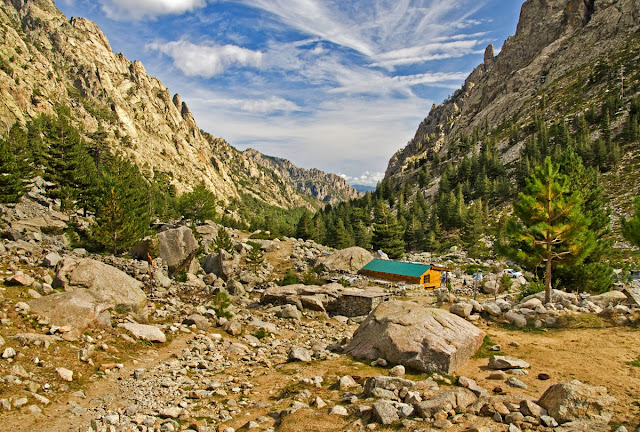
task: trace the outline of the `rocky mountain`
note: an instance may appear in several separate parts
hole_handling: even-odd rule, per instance
[[[526,128],[535,116],[550,122],[584,113],[588,107],[600,103],[613,91],[623,93],[625,100],[639,91],[637,83],[640,77],[640,58],[638,51],[640,36],[640,3],[636,0],[527,0],[523,4],[516,34],[507,39],[498,55],[494,55],[494,45],[487,46],[483,62],[468,77],[463,86],[442,104],[433,106],[427,117],[419,125],[414,137],[406,147],[398,151],[389,162],[385,177],[397,186],[417,178],[421,168],[428,159],[435,167],[449,161],[455,163],[456,143],[464,136],[471,137],[478,131],[494,137],[501,152],[500,159],[507,165],[517,161],[520,151],[531,131]],[[612,128],[623,124],[627,113],[621,111],[619,117],[612,120]],[[521,133],[518,140],[509,140],[509,127]],[[426,194],[434,194],[438,171],[436,173]]]
[[[248,158],[254,161],[260,166],[275,173],[294,188],[325,203],[333,204],[358,197],[359,193],[352,187],[341,177],[335,174],[327,174],[321,170],[315,169],[308,170],[300,168],[296,166],[288,160],[276,157],[267,156],[253,149],[247,149],[243,154]]]
[[[133,160],[151,177],[155,171],[169,173],[178,191],[184,191],[203,181],[223,203],[249,195],[269,204],[287,208],[297,206],[320,208],[322,201],[330,202],[355,196],[356,192],[335,176],[327,176],[314,169],[307,175],[289,163],[286,169],[275,170],[253,151],[246,155],[234,148],[225,141],[201,131],[187,105],[178,94],[172,95],[159,80],[148,75],[140,61],[130,61],[122,54],[113,53],[106,37],[94,23],[86,19],[75,17],[68,20],[55,6],[52,0],[3,0],[0,4],[0,123],[5,131],[17,121],[23,123],[41,114],[53,114],[56,105],[69,106],[79,128],[83,130],[90,141],[90,136],[100,136],[101,143]]]

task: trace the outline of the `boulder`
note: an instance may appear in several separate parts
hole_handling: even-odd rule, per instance
[[[504,318],[510,322],[512,324],[518,327],[519,328],[523,328],[527,325],[527,321],[525,317],[525,316],[520,313],[513,311],[509,311],[504,314]]]
[[[62,258],[59,254],[54,252],[49,252],[44,258],[42,264],[45,267],[54,268],[62,259]]]
[[[623,292],[619,291],[610,291],[605,293],[591,297],[591,301],[599,307],[604,308],[610,306],[614,307],[620,304],[624,304],[627,300],[627,296]]]
[[[170,229],[162,232],[153,237],[146,238],[131,248],[130,253],[134,258],[146,260],[150,255],[152,258],[159,256],[168,267],[170,276],[189,266],[199,247],[198,243],[191,229],[187,227],[180,227],[175,229]]]
[[[570,381],[556,384],[549,387],[539,399],[538,404],[547,410],[549,415],[560,423],[575,421],[587,420],[607,423],[611,420],[613,407],[617,401],[614,397],[607,395],[607,391],[606,387],[600,386],[592,386],[584,384],[577,380]]]
[[[483,310],[488,314],[492,316],[500,316],[502,312],[499,306],[494,302],[488,302],[490,303],[485,303],[483,306]]]
[[[61,287],[68,291],[76,289],[86,289],[100,302],[107,303],[109,308],[114,308],[124,312],[131,311],[140,314],[146,305],[146,296],[142,290],[143,284],[116,268],[95,260],[87,258],[77,259],[63,259],[53,282],[53,287]]]
[[[136,338],[153,342],[158,342],[162,343],[166,342],[166,337],[164,333],[159,328],[152,325],[139,324],[135,323],[123,323],[118,326],[125,329],[135,336]]]
[[[281,309],[276,315],[280,318],[286,318],[299,320],[303,317],[302,316],[301,312],[293,305],[287,304],[289,305],[284,305]]]
[[[455,303],[450,306],[450,312],[463,318],[466,318],[470,316],[473,310],[473,305],[472,305],[468,303]]]
[[[450,374],[467,361],[481,347],[485,333],[465,320],[444,310],[422,306],[411,302],[391,301],[380,304],[364,321],[354,333],[351,343],[345,348],[345,352],[358,359],[375,360],[381,357],[392,363],[429,373],[436,372]]]
[[[316,261],[315,265],[321,267],[324,271],[335,272],[339,272],[356,273],[373,259],[373,255],[366,250],[360,247],[351,247],[337,251],[330,255],[326,255],[319,257]]]
[[[116,309],[123,312],[132,312],[139,315],[144,315],[146,303],[146,296],[142,290],[142,283],[115,268],[95,260],[87,259],[66,259],[61,262],[59,270],[54,281],[55,286],[64,288],[66,292],[56,293],[29,301],[32,311],[49,318],[50,322],[58,326],[70,326],[72,336],[78,336],[89,326],[102,323],[103,312],[109,309]]]
[[[366,397],[374,397],[377,389],[381,389],[393,392],[401,390],[402,388],[413,389],[415,386],[415,382],[400,377],[380,376],[373,377],[369,377],[365,382],[363,395]]]
[[[382,424],[387,425],[399,421],[399,417],[396,409],[392,402],[385,400],[381,400],[372,404],[372,411],[377,421]]]
[[[17,273],[6,280],[5,284],[10,285],[21,286],[25,287],[30,286],[35,282],[34,278],[26,274],[22,273]]]
[[[488,280],[481,284],[481,291],[485,294],[494,294],[500,292],[501,288],[501,284],[497,281],[493,280]]]

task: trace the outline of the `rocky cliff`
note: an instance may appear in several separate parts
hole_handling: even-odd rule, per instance
[[[178,191],[189,190],[195,183],[204,182],[224,203],[247,194],[273,205],[284,207],[303,206],[316,209],[323,204],[304,195],[317,189],[323,192],[315,194],[322,200],[329,195],[336,198],[341,195],[329,189],[327,185],[338,183],[334,177],[324,178],[319,172],[298,190],[295,186],[299,181],[286,178],[286,171],[274,172],[264,164],[258,163],[258,157],[247,157],[223,140],[202,132],[198,127],[187,105],[178,94],[172,95],[159,80],[148,75],[140,61],[130,61],[122,54],[113,53],[106,37],[92,21],[75,17],[68,20],[55,6],[51,0],[1,0],[0,6],[0,124],[5,131],[16,121],[23,123],[42,113],[53,114],[56,104],[69,106],[78,126],[89,136],[99,136],[103,144],[128,156],[147,172],[159,171],[170,173]],[[348,198],[355,192],[351,191],[343,195]],[[337,188],[350,189],[341,183]]]
[[[296,166],[288,160],[275,157],[267,156],[253,149],[249,149],[244,152],[245,156],[267,170],[275,172],[278,177],[306,195],[311,196],[323,202],[330,204],[334,204],[358,197],[359,193],[353,188],[341,177],[335,174],[328,174],[320,170],[316,169],[307,170]]]
[[[522,7],[516,34],[506,40],[498,56],[494,56],[494,46],[487,47],[483,62],[469,76],[462,87],[442,104],[433,107],[409,144],[393,156],[385,173],[396,185],[416,177],[420,162],[436,154],[444,161],[452,145],[463,135],[471,136],[475,129],[490,134],[506,124],[523,125],[536,111],[545,118],[556,118],[584,111],[586,104],[602,98],[607,91],[603,86],[595,86],[579,98],[571,99],[565,90],[576,81],[587,82],[595,69],[604,63],[611,82],[616,80],[616,57],[640,29],[640,3],[636,0],[527,0]],[[504,163],[512,162],[517,154],[517,148],[509,149],[513,144],[504,139],[499,144],[503,151]],[[627,70],[638,71],[638,57],[626,63]],[[543,97],[549,97],[548,104],[541,110],[538,102]],[[624,67],[626,62],[620,62],[619,66]],[[522,145],[522,140],[514,146]]]

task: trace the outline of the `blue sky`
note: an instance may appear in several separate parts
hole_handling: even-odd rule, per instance
[[[482,60],[485,47],[492,42],[497,52],[507,37],[515,33],[521,2],[517,0],[121,0],[58,0],[57,5],[67,16],[82,16],[95,21],[107,36],[115,52],[121,52],[130,60],[142,60],[148,73],[159,78],[173,93],[178,93],[191,109],[200,128],[223,138],[241,150],[251,147],[269,155],[286,158],[303,168],[317,168],[342,175],[351,183],[375,185],[382,177],[390,157],[410,140],[433,103],[439,103],[463,84],[465,78]]]

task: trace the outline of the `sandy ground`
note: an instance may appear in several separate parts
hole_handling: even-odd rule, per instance
[[[538,397],[553,383],[574,379],[593,385],[604,385],[618,401],[612,422],[636,428],[640,420],[640,368],[631,366],[629,362],[640,357],[640,330],[628,328],[557,330],[546,332],[525,332],[509,330],[496,326],[484,328],[493,342],[501,345],[503,353],[526,360],[532,366],[528,375],[517,377],[528,385],[527,390],[511,389],[502,382],[485,379],[490,373],[486,368],[488,358],[473,358],[454,374],[470,377],[489,390],[499,386],[508,392]],[[0,430],[27,431],[45,430],[54,432],[71,431],[86,431],[91,421],[90,414],[76,416],[66,411],[74,402],[87,409],[96,405],[95,400],[109,394],[114,396],[111,407],[127,407],[126,395],[118,394],[118,381],[129,376],[135,368],[152,366],[181,351],[190,335],[183,335],[165,346],[142,353],[137,358],[137,364],[130,363],[121,371],[89,384],[86,389],[87,398],[71,398],[53,404],[45,409],[45,418],[34,422],[31,416],[22,412],[4,418]],[[271,406],[263,408],[246,410],[244,414],[227,424],[238,429],[247,422],[280,407],[277,402],[284,394],[298,391],[302,388],[297,385],[301,377],[324,376],[327,383],[336,380],[347,373],[359,379],[367,376],[388,374],[385,369],[377,368],[341,356],[336,359],[314,362],[310,364],[288,363],[277,365],[270,369],[256,371],[252,400],[260,400]],[[279,427],[279,431],[296,431],[316,432],[348,430],[354,418],[345,419],[328,415],[327,410],[302,410],[286,418]],[[311,389],[313,394],[327,400],[338,400],[342,392],[324,386],[320,389]],[[543,372],[552,376],[548,381],[537,380],[537,375]],[[427,377],[412,375],[411,379],[416,380]],[[511,346],[510,342],[517,342],[519,347]],[[388,429],[379,427],[380,432]]]

